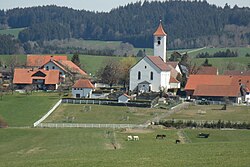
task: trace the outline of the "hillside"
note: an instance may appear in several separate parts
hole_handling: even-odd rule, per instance
[[[0,27],[20,28],[27,27],[19,33],[19,38],[23,43],[29,41],[44,41],[56,39],[65,39],[69,38],[99,40],[107,40],[128,42],[132,44],[136,47],[152,47],[152,34],[159,23],[161,17],[169,37],[169,48],[175,49],[180,48],[193,48],[212,45],[216,47],[220,46],[244,46],[250,44],[250,8],[240,8],[236,6],[232,8],[227,5],[223,8],[211,5],[206,2],[195,1],[191,2],[181,1],[151,2],[146,1],[133,3],[114,9],[107,13],[101,12],[102,13],[82,10],[76,10],[64,7],[51,6],[47,6],[27,8],[18,8],[5,11],[0,11]]]

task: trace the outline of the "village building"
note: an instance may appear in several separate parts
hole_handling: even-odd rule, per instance
[[[64,81],[66,77],[66,75],[78,75],[80,79],[81,78],[87,77],[87,73],[71,61],[69,60],[67,60],[67,56],[63,55],[55,55],[57,56],[49,55],[43,55],[45,56],[37,55],[27,55],[27,61],[26,63],[28,67],[43,69],[48,71],[51,70],[59,70],[60,74],[60,77],[61,81]]]
[[[128,101],[129,101],[131,97],[126,94],[123,94],[119,96],[118,99],[118,103],[128,103]]]
[[[224,70],[224,75],[227,75],[236,76],[234,75],[239,76],[250,76],[250,70],[246,71],[234,70],[226,70],[225,72]]]
[[[130,69],[130,78],[129,91],[137,91],[142,93],[145,92],[158,92],[164,89],[166,90],[171,89],[176,89],[180,88],[180,82],[176,79],[179,73],[181,75],[181,71],[179,67],[178,62],[167,62],[167,35],[164,30],[161,21],[154,35],[154,56],[146,56],[142,58],[139,62]]]
[[[200,68],[199,66],[197,73],[195,74],[200,75],[218,75],[219,73],[218,72],[218,68],[217,67],[209,66],[201,66]]]
[[[243,76],[215,75],[190,75],[187,83],[185,87],[185,90],[188,96],[192,98],[200,99],[202,98],[213,101],[224,101],[227,97],[231,102],[236,103],[240,103],[245,101],[248,100],[248,91],[250,87],[250,76]]]
[[[87,79],[80,79],[75,82],[75,83],[72,87],[72,94],[74,98],[91,98],[92,96],[92,92],[94,89],[94,87],[92,83]]]
[[[55,90],[57,89],[60,82],[59,79],[59,71],[57,70],[49,71],[41,69],[18,69],[18,68],[14,70],[14,74],[13,83],[14,84],[17,86],[17,89],[23,89],[27,86],[31,86],[33,90]]]

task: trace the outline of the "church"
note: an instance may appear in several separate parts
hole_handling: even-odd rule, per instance
[[[179,67],[178,62],[167,62],[167,33],[165,32],[161,21],[157,29],[154,33],[154,56],[145,56],[136,64],[130,69],[130,79],[129,90],[133,92],[133,91],[142,92],[140,93],[149,92],[158,92],[161,90],[168,90],[172,89],[175,90],[180,88],[180,83],[177,79],[177,75],[181,75],[181,71]]]

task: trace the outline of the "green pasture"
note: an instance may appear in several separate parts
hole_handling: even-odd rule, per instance
[[[104,64],[107,63],[110,59],[119,61],[120,60],[125,57],[104,56],[100,56],[88,55],[79,55],[80,63],[81,61],[82,69],[83,69],[89,74],[91,73],[92,75],[96,75],[97,71],[102,67],[106,65]],[[70,61],[72,57],[72,55],[69,55],[68,58]]]
[[[16,94],[12,95],[11,94],[2,96],[4,97],[0,101],[0,116],[7,122],[10,127],[27,126],[32,126],[34,122],[41,118],[42,116],[48,112],[50,108],[52,108],[59,99],[59,95],[52,93],[33,93],[33,95],[20,94]]]
[[[57,110],[53,112],[53,114],[46,119],[45,122],[62,123],[92,123],[115,124],[139,124],[144,123],[148,120],[157,116],[161,114],[165,111],[163,110],[152,109],[135,107],[119,106],[97,105],[75,104],[62,104]]]
[[[18,63],[18,64],[23,65],[26,63],[26,59],[27,55],[0,55],[0,60],[1,64],[7,65],[8,66],[12,61],[12,60],[16,59]]]
[[[250,63],[250,58],[248,57],[235,57],[233,58],[208,58],[209,63],[213,66],[218,68],[220,74],[223,74],[224,71],[227,70],[227,66],[230,64],[236,68],[236,70],[243,70],[247,69],[247,67]],[[205,60],[205,58],[197,58],[192,60],[193,64],[196,63],[197,65],[201,65]]]
[[[192,53],[192,51],[188,53],[189,55],[189,56],[193,57],[200,53],[203,53],[208,52],[210,55],[220,51],[226,51],[227,49],[231,49],[230,50],[235,52],[236,51],[239,55],[239,57],[243,57],[248,53],[250,53],[250,47],[230,47],[226,48],[206,48],[199,50],[195,51],[195,49],[192,50],[194,50]]]
[[[221,110],[222,106],[223,105],[193,105],[186,109],[184,109],[173,114],[166,118],[167,119],[175,119],[194,120],[201,120],[214,121],[212,120],[219,121],[217,120],[231,121],[238,122],[236,121],[246,122],[250,122],[250,107],[246,106],[235,106],[229,105],[227,106],[227,110]],[[206,112],[204,113],[201,112]]]
[[[22,167],[33,166],[40,167],[44,166],[57,167],[66,167],[70,166],[79,167],[85,166],[122,167],[150,167],[155,166],[184,167],[188,166],[197,167],[203,166],[210,167],[218,166],[223,167],[233,167],[237,166],[244,167],[248,167],[250,162],[249,156],[250,152],[250,131],[244,130],[231,131],[209,130],[185,130],[182,132],[189,141],[181,144],[175,144],[175,140],[178,139],[178,130],[131,130],[125,131],[121,130],[101,129],[0,129],[1,138],[0,139],[0,167]],[[210,133],[209,139],[197,138],[197,133],[204,132]],[[126,141],[128,135],[139,135],[140,141]],[[162,140],[156,140],[155,137],[158,134],[164,134],[168,137]]]
[[[18,38],[18,36],[19,32],[23,30],[24,29],[26,28],[15,28],[13,29],[8,29],[0,30],[0,35],[4,34],[8,35],[8,34],[12,35],[16,38]]]

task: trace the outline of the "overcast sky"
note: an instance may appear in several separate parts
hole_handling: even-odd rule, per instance
[[[65,6],[70,7],[76,9],[82,9],[94,11],[109,11],[113,8],[119,7],[129,3],[139,1],[137,0],[38,0],[40,1],[34,0],[0,0],[0,9],[10,9],[18,7],[27,7],[43,5],[49,5],[54,4],[60,6]],[[250,0],[206,0],[211,4],[215,4],[218,6],[222,6],[222,7],[227,3],[232,7],[236,4],[240,7],[244,6],[246,7],[250,7]]]

